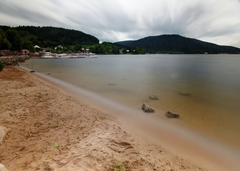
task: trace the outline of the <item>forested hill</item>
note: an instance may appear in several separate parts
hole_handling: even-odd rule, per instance
[[[133,48],[143,48],[148,53],[174,53],[178,54],[182,53],[187,54],[200,54],[204,53],[215,54],[223,53],[236,54],[240,53],[240,49],[235,47],[227,46],[222,46],[207,42],[202,41],[195,39],[185,37],[178,35],[162,35],[158,36],[154,36],[148,37],[141,39],[132,41],[128,41],[116,42],[117,45],[128,46],[126,47]]]
[[[80,31],[61,28],[51,27],[44,27],[24,26],[14,27],[4,26],[0,26],[0,50],[8,50],[17,51],[23,49],[27,49],[34,52],[34,45],[38,45],[42,48],[48,48],[53,52],[60,53],[67,52],[65,53],[78,52],[83,48],[90,49],[91,52],[99,54],[122,54],[129,53],[133,54],[156,53],[163,53],[186,54],[203,54],[201,53],[217,54],[221,53],[238,54],[240,53],[240,49],[235,47],[227,46],[222,46],[215,44],[181,36],[179,35],[167,35],[155,36],[147,37],[142,39],[131,41],[125,41],[114,43],[106,43],[99,44],[99,40],[95,37],[91,35],[84,33]],[[59,49],[55,50],[58,45],[62,45],[63,49]]]
[[[73,46],[80,45],[89,45],[98,44],[99,40],[95,37],[91,35],[83,33],[84,32],[79,31],[60,28],[50,27],[42,27],[26,26],[12,27],[4,26],[0,26],[0,49],[6,49],[17,50],[25,48],[28,49],[33,47],[33,45],[38,45],[41,47],[54,47],[59,45],[68,46],[75,45]]]

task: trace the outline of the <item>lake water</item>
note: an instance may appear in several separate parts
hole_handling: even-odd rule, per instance
[[[141,106],[144,102],[150,105],[157,110],[153,117],[165,118],[163,112],[170,111],[178,113],[182,116],[179,121],[172,121],[192,129],[240,149],[240,137],[239,133],[240,129],[240,55],[113,55],[103,56],[99,55],[97,58],[73,59],[32,59],[26,62],[24,66],[31,68],[42,73],[51,74],[51,76],[60,79],[96,93],[133,108],[141,110]],[[159,100],[151,100],[148,96],[157,96]]]

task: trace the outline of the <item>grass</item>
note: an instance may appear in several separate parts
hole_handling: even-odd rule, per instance
[[[115,165],[114,170],[115,171],[125,171],[126,170],[124,166],[121,162],[119,162]]]
[[[4,64],[0,62],[0,71],[2,71],[4,67]]]
[[[59,151],[60,151],[60,145],[56,143],[54,145],[53,143],[53,148]]]

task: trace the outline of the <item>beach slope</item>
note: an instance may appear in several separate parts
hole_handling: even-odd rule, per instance
[[[6,67],[0,74],[0,126],[7,130],[0,147],[0,163],[4,164],[10,171],[26,171],[39,170],[50,171],[54,170],[63,171],[89,170],[98,171],[121,171],[125,170],[148,171],[152,170],[177,171],[199,171],[204,169],[194,165],[189,161],[183,159],[171,153],[159,146],[151,144],[145,144],[136,140],[130,133],[126,131],[114,117],[91,106],[81,103],[62,90],[57,88],[33,75],[24,71],[19,70],[13,67]]]

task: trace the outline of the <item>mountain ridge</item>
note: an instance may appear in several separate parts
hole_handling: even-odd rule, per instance
[[[151,36],[145,37],[137,40],[133,40],[116,42],[114,43],[121,46],[124,46],[130,48],[143,48],[148,53],[164,53],[195,54],[201,54],[205,53],[214,54],[226,53],[235,54],[239,54],[240,52],[240,48],[234,47],[232,46],[220,45],[209,42],[204,41],[192,38],[185,37],[177,34],[163,34],[165,35]]]
[[[185,37],[178,34],[167,34],[155,36],[150,36],[142,38],[137,40],[123,41],[113,43],[107,42],[99,44],[99,39],[91,35],[78,30],[70,29],[48,26],[19,26],[15,27],[5,26],[0,25],[0,50],[8,49],[13,50],[30,49],[28,50],[34,51],[33,46],[38,45],[43,48],[50,48],[54,52],[55,47],[61,45],[65,48],[61,50],[57,50],[58,53],[65,52],[79,52],[82,48],[89,49],[91,52],[99,54],[125,54],[129,53],[134,54],[154,53],[185,54],[204,54],[202,53],[217,54],[225,53],[234,54],[240,54],[240,48],[235,47],[231,46],[219,45],[212,43],[192,38]]]

